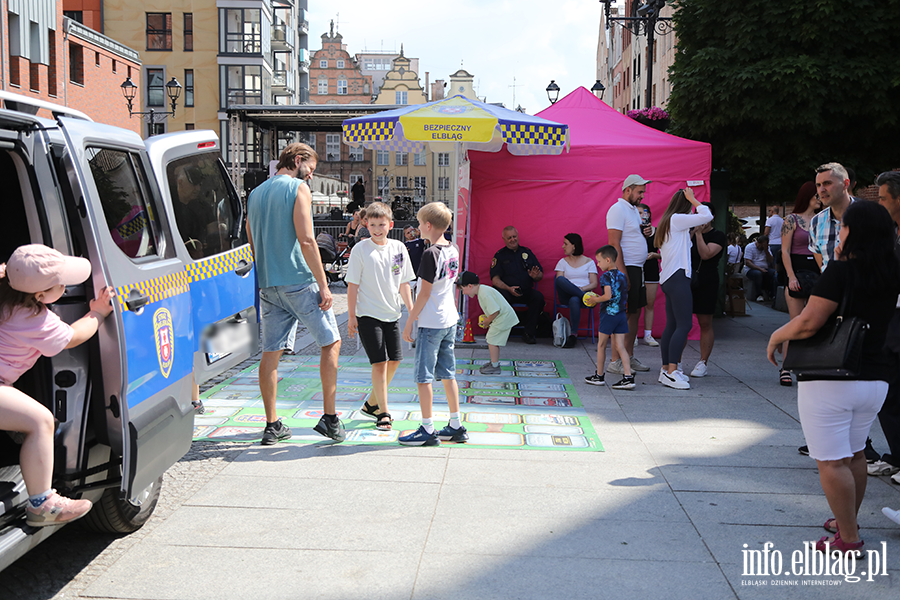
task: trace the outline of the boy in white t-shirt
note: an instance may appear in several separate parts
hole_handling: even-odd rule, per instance
[[[418,320],[418,332],[416,338],[415,375],[423,423],[416,431],[398,438],[401,445],[436,446],[442,441],[463,442],[468,440],[467,430],[460,422],[458,385],[455,378],[456,364],[454,349],[457,323],[459,319],[454,296],[456,278],[459,272],[459,250],[442,236],[451,222],[452,214],[449,208],[441,202],[432,202],[422,207],[417,214],[421,235],[432,244],[423,254],[419,270],[418,294],[403,331],[403,339],[411,343],[413,321]],[[435,378],[441,380],[444,386],[450,413],[450,423],[439,432],[435,431],[432,414],[433,396],[432,382]]]
[[[483,313],[484,320],[479,322],[480,327],[488,329],[486,338],[490,354],[490,362],[482,366],[478,372],[485,375],[502,373],[499,364],[500,347],[506,345],[511,329],[518,324],[519,320],[514,310],[499,291],[489,286],[480,284],[479,276],[472,272],[467,271],[462,273],[455,283],[467,297],[473,298],[477,296]]]
[[[388,410],[387,389],[402,359],[399,320],[401,316],[401,299],[409,311],[413,306],[409,282],[415,277],[405,244],[387,237],[393,226],[392,209],[384,203],[376,202],[367,207],[366,223],[370,237],[362,240],[355,245],[350,257],[346,279],[348,286],[348,332],[351,339],[357,332],[372,366],[372,404],[367,400],[360,412],[376,418],[376,428],[383,431],[392,429],[392,419]]]

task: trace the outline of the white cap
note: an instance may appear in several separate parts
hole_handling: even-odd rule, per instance
[[[632,174],[627,177],[623,183],[622,189],[623,191],[628,188],[632,186],[639,185],[644,185],[652,182],[650,180],[646,180],[640,176],[636,174]]]

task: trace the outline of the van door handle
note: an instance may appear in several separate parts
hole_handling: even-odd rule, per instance
[[[249,273],[252,268],[252,263],[245,259],[241,259],[237,264],[234,270],[237,275],[243,277]]]
[[[132,289],[125,302],[127,308],[136,314],[140,314],[145,306],[149,303],[150,297],[142,294],[136,289]]]

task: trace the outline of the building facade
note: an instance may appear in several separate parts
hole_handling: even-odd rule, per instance
[[[329,31],[321,36],[322,48],[312,53],[309,74],[312,88],[309,100],[310,104],[370,104],[372,100],[372,77],[362,73],[361,66],[357,59],[349,53],[340,33],[335,32],[333,21]],[[306,134],[306,141],[315,148],[319,156],[317,173],[342,183],[341,189],[345,189],[361,179],[366,187],[366,201],[371,201],[375,195],[371,167],[374,153],[368,149],[350,147],[342,142],[342,133],[336,132],[318,132]]]
[[[7,0],[7,9],[0,17],[0,37],[3,41],[0,51],[0,89],[62,105],[82,111],[96,121],[140,132],[140,121],[130,119],[120,86],[128,75],[140,79],[140,58],[136,51],[90,28],[65,17],[63,3],[37,0]]]

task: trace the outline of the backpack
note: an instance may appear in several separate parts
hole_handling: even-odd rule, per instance
[[[563,317],[560,313],[557,313],[556,318],[553,322],[552,326],[553,338],[553,345],[557,347],[563,347],[571,333],[571,327],[568,319]]]

